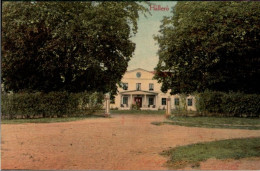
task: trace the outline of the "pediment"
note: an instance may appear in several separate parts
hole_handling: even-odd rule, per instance
[[[153,79],[154,73],[150,71],[145,70],[141,68],[136,68],[138,69],[131,70],[126,72],[124,76],[122,77],[124,78],[139,79]]]

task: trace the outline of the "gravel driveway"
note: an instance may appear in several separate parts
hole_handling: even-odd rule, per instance
[[[260,136],[260,130],[215,129],[203,128],[197,128],[168,125],[157,126],[150,123],[154,121],[161,121],[165,120],[163,115],[118,115],[112,115],[112,118],[94,118],[71,122],[56,123],[26,124],[5,124],[1,125],[2,146],[1,151],[1,159],[2,169],[50,169],[48,170],[62,169],[77,170],[81,169],[110,170],[167,170],[164,164],[168,159],[160,155],[159,153],[171,147],[193,143],[243,137],[253,137]],[[257,169],[256,163],[260,163],[260,159],[256,159],[254,163],[248,165],[249,160],[242,160],[234,167],[232,164],[232,169]],[[205,165],[207,169],[211,169],[209,163],[213,161],[211,160],[206,162],[202,167]],[[215,165],[213,169],[221,169],[221,165],[217,166]],[[235,161],[228,161],[231,163]]]

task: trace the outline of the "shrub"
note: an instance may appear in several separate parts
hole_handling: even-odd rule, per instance
[[[140,110],[140,106],[136,104],[132,104],[132,105],[131,109],[134,110]]]
[[[250,117],[259,117],[260,115],[260,95],[256,94],[247,94],[235,92],[226,93],[220,92],[216,92],[206,91],[204,92],[199,94],[198,101],[198,111],[204,114],[204,115],[213,114],[219,116],[228,116],[243,117],[241,116]]]
[[[101,109],[103,104],[102,102],[103,98],[103,94],[99,93],[89,93],[85,92],[81,93],[56,92],[44,93],[36,92],[38,93],[24,93],[6,94],[2,94],[1,106],[2,112],[2,117],[11,119],[20,117],[21,118],[47,117],[52,117],[75,116],[80,116],[90,114],[96,110]]]

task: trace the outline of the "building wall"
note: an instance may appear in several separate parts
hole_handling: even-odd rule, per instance
[[[141,69],[137,69],[135,70],[134,70],[126,72],[121,81],[124,83],[128,83],[128,90],[136,90],[136,83],[141,83],[141,90],[148,91],[149,91],[149,83],[153,83],[154,85],[154,92],[160,92],[161,84],[158,83],[157,80],[153,79],[154,74],[150,72]],[[139,72],[141,73],[141,77],[139,78],[136,77],[137,72]],[[119,88],[119,91],[123,91],[123,89],[121,88]]]
[[[113,108],[119,108],[120,110],[120,106],[122,103],[122,99],[120,93],[121,92],[131,91],[135,91],[136,89],[136,83],[141,83],[141,90],[149,92],[158,93],[158,97],[155,98],[154,101],[156,105],[156,109],[166,109],[166,105],[162,105],[162,98],[166,98],[170,97],[171,99],[171,107],[172,109],[176,109],[184,104],[181,104],[181,99],[179,95],[170,95],[170,90],[166,93],[161,92],[161,88],[162,84],[157,82],[157,80],[153,79],[154,75],[153,73],[139,68],[134,70],[128,71],[126,72],[121,81],[123,83],[128,83],[128,90],[123,90],[123,88],[118,88],[119,93],[115,96],[115,104],[111,104],[112,109]],[[195,98],[192,96],[187,97],[193,99],[193,105],[191,106],[187,106],[187,110],[196,110],[195,105]],[[154,91],[149,91],[149,84],[153,82],[154,87]],[[180,104],[179,106],[176,106],[174,102],[175,102],[174,98],[179,98]],[[137,73],[141,73],[141,75],[138,79],[137,74]],[[142,102],[145,102],[144,98],[145,96],[142,97]],[[148,95],[145,97],[147,98],[146,103],[148,100]],[[127,100],[130,101],[130,100],[131,99]]]

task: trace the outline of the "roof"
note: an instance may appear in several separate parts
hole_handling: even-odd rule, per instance
[[[140,68],[135,68],[137,69],[130,70],[125,72],[133,72],[137,70],[142,70],[146,72],[152,73],[154,75],[157,73],[159,76],[164,77],[171,76],[172,74],[172,72],[166,71],[159,71],[159,72],[155,70],[153,71],[148,71],[144,69]]]
[[[149,91],[135,90],[132,90],[128,91],[118,92],[121,94],[141,94],[152,95],[156,95],[159,93]]]
[[[154,74],[154,71],[148,71],[144,69],[140,68],[135,68],[137,69],[130,70],[125,72],[133,72],[138,70],[142,70],[146,72],[148,72]]]

